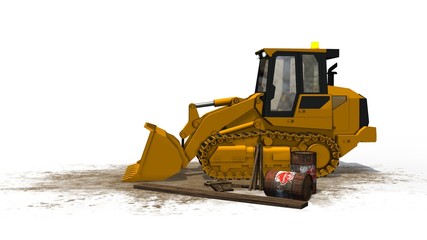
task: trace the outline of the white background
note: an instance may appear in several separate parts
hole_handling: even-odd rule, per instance
[[[254,52],[265,47],[282,47],[301,48],[310,47],[310,41],[320,41],[320,48],[340,48],[335,84],[350,88],[368,98],[370,125],[377,127],[378,142],[361,145],[344,157],[343,161],[363,163],[379,162],[389,167],[397,167],[420,171],[427,167],[424,150],[425,133],[423,116],[425,99],[427,41],[425,32],[426,10],[416,1],[388,1],[380,3],[372,1],[172,1],[78,1],[0,1],[0,161],[2,170],[43,169],[59,165],[75,163],[94,164],[130,164],[139,159],[149,132],[142,127],[146,121],[154,123],[177,136],[187,120],[188,104],[232,96],[247,97],[254,91],[258,62]],[[347,224],[337,220],[342,225],[354,230],[357,221],[351,221]],[[325,238],[334,229],[325,226]]]

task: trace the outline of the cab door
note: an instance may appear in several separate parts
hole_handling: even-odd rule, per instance
[[[330,97],[327,92],[326,67],[326,61],[325,54],[319,53],[303,53],[279,52],[272,56],[269,66],[269,75],[267,81],[267,88],[263,113],[268,121],[277,126],[285,126],[305,128],[315,128],[328,129],[332,128],[332,113]]]
[[[298,55],[291,53],[280,53],[273,57],[269,66],[269,74],[267,82],[268,85],[266,95],[267,100],[264,106],[264,116],[281,116],[292,117],[295,107],[295,100],[297,96],[297,65]]]

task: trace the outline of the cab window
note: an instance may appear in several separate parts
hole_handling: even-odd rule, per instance
[[[271,100],[270,105],[270,111],[292,111],[295,99],[296,93],[296,81],[295,56],[278,56],[275,62],[273,79],[274,91],[274,96]]]
[[[303,92],[306,93],[319,93],[320,91],[319,78],[319,64],[315,56],[314,55],[304,54],[303,56],[302,54],[303,86]]]
[[[263,93],[266,91],[267,83],[268,69],[268,65],[269,59],[267,58],[261,58],[259,68],[257,80],[256,91],[258,93]]]

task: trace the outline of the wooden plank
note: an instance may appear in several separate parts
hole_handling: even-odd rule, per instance
[[[259,157],[258,162],[259,160],[259,190],[263,190],[264,188],[264,184],[263,161],[263,147],[261,143],[259,141],[258,144],[259,152],[258,150]]]
[[[258,144],[255,148],[254,159],[253,169],[251,178],[250,180],[249,191],[254,190],[256,190],[257,186],[257,180],[259,168],[259,163],[258,165],[259,159],[259,149]]]
[[[259,204],[273,206],[301,209],[308,206],[308,202],[304,201],[282,198],[257,196],[251,195],[239,194],[223,192],[219,192],[187,188],[148,183],[138,183],[137,185],[133,185],[135,189],[139,189],[153,191],[169,193],[198,197],[232,201],[248,203]]]

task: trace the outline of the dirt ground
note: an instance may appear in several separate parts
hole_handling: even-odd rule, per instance
[[[134,214],[145,214],[149,213],[158,214],[180,214],[184,211],[192,211],[197,210],[206,203],[210,201],[221,201],[216,200],[139,190],[133,188],[134,183],[124,183],[119,180],[126,169],[126,165],[109,165],[101,168],[93,167],[88,167],[89,170],[65,170],[57,172],[30,172],[4,175],[0,186],[2,209],[6,211],[24,210],[28,212],[45,210],[58,211],[62,213],[71,214],[81,211],[102,211],[109,208]],[[309,201],[309,206],[330,206],[348,197],[364,191],[381,191],[386,186],[408,183],[411,177],[403,172],[381,172],[373,168],[356,163],[341,162],[336,172],[326,177],[318,179],[317,192]],[[200,188],[211,191],[210,187],[204,186],[204,182],[211,179],[202,172],[200,165],[196,162],[191,162],[188,167],[177,175],[162,183],[167,185]],[[239,193],[248,193],[248,189],[234,189]],[[249,194],[265,195],[260,191],[253,191]]]

